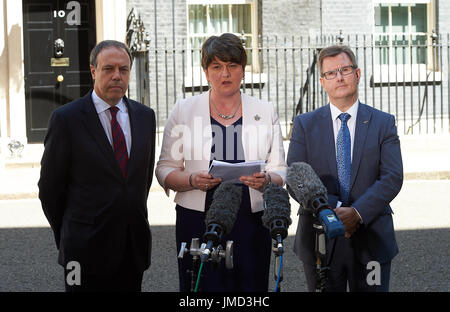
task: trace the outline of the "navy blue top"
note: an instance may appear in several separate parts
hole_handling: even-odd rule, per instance
[[[242,117],[240,118],[231,125],[227,126],[222,125],[211,116],[212,137],[211,160],[217,160],[222,161],[230,163],[235,163],[244,162],[245,158],[243,150],[242,139]]]
[[[240,118],[232,124],[227,126],[222,125],[212,117],[210,117],[212,130],[212,144],[210,166],[213,159],[214,160],[223,161],[229,163],[236,163],[245,162],[245,157],[242,142],[242,117]],[[241,207],[245,206],[250,208],[249,188],[242,183],[242,198]],[[205,203],[205,211],[208,210],[212,200],[215,188],[208,190]]]
[[[252,213],[249,192],[249,188],[242,183],[242,201],[232,230],[221,239],[223,247],[228,239],[233,241],[234,257],[234,267],[231,271],[225,268],[225,263],[223,259],[218,268],[214,269],[212,264],[207,263],[203,268],[199,291],[242,292],[267,292],[270,266],[271,240],[268,230],[262,224],[261,219],[263,212]],[[242,117],[231,125],[225,127],[211,117],[212,135],[211,161],[216,160],[232,163],[245,162],[242,144]],[[176,225],[177,253],[182,242],[190,242],[193,237],[201,238],[205,231],[205,215],[211,205],[215,188],[206,191],[205,213],[184,208],[177,204],[177,221]],[[178,261],[178,267],[180,287],[180,291],[190,291],[192,284],[190,270],[192,270],[192,258],[189,254],[182,259]]]

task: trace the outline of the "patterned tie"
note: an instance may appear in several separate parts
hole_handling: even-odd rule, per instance
[[[111,126],[113,141],[113,146],[116,159],[122,172],[124,178],[126,177],[128,156],[127,148],[124,134],[117,120],[116,116],[119,109],[115,106],[110,108],[112,118],[111,119]]]
[[[341,121],[341,126],[337,136],[337,140],[336,147],[337,148],[336,155],[338,175],[339,184],[340,188],[341,201],[347,205],[348,204],[350,189],[351,165],[351,142],[350,133],[347,124],[347,122],[351,116],[350,114],[346,113],[341,113],[338,117]]]

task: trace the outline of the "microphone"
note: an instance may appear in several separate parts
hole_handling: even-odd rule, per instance
[[[309,164],[302,162],[296,162],[289,167],[287,173],[287,184],[293,192],[297,200],[300,204],[300,208],[310,212],[319,220],[323,227],[328,239],[346,235],[345,234],[345,229],[342,222],[328,204],[327,190],[317,175]]]
[[[275,292],[280,291],[279,284],[283,279],[282,268],[282,260],[284,251],[283,244],[283,239],[285,239],[288,233],[287,229],[292,222],[290,215],[290,205],[288,192],[280,186],[273,184],[269,184],[265,189],[263,194],[264,206],[264,212],[262,218],[263,225],[270,230],[270,235],[275,241],[272,249],[275,255],[274,268],[274,277],[276,281],[276,285]]]
[[[231,182],[222,182],[215,191],[213,196],[213,200],[209,209],[206,214],[205,221],[207,230],[203,237],[203,242],[206,243],[206,247],[203,252],[201,257],[201,261],[204,262],[207,260],[212,248],[217,247],[221,240],[223,235],[227,235],[231,230],[237,217],[237,213],[240,207],[242,195],[242,188]]]
[[[270,234],[273,239],[278,241],[278,248],[282,248],[282,240],[285,239],[288,233],[288,228],[292,221],[290,217],[291,210],[290,209],[289,195],[287,191],[279,185],[271,184],[266,187],[263,194],[264,206],[264,212],[262,218],[263,225],[270,230]],[[280,251],[282,254],[282,249]]]

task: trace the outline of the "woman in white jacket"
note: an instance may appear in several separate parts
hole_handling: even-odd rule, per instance
[[[209,209],[215,189],[222,179],[214,178],[208,173],[209,164],[213,159],[232,163],[256,160],[262,160],[266,162],[265,172],[259,172],[251,176],[240,176],[242,188],[242,201],[234,227],[229,234],[222,238],[222,241],[234,240],[234,270],[228,270],[223,266],[213,271],[206,265],[202,272],[201,291],[267,291],[271,251],[271,240],[268,229],[264,228],[261,221],[263,210],[262,190],[269,182],[283,186],[286,174],[285,154],[283,148],[281,130],[277,115],[272,104],[246,95],[240,92],[240,86],[244,75],[247,58],[246,53],[239,38],[232,34],[224,34],[219,37],[213,36],[206,40],[202,48],[202,66],[206,77],[211,87],[209,91],[187,99],[177,101],[165,127],[161,153],[156,169],[156,177],[168,194],[170,189],[176,191],[175,199],[177,214],[176,228],[177,248],[179,250],[181,242],[190,242],[193,237],[201,238],[205,231],[205,212]],[[179,263],[180,291],[189,291],[191,287],[191,277],[188,271],[192,270],[192,258],[187,254]]]

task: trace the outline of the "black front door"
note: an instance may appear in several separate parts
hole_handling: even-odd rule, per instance
[[[62,0],[23,0],[23,20],[26,113],[27,135],[29,143],[42,142],[46,133],[49,118],[53,110],[85,94],[93,86],[89,67],[89,53],[96,43],[95,10],[95,1],[87,0],[72,1]]]

